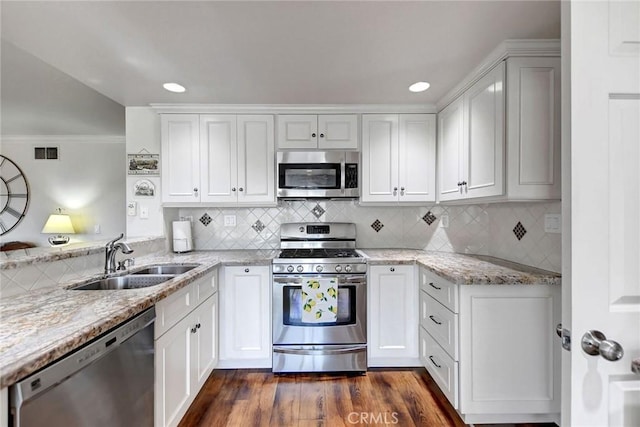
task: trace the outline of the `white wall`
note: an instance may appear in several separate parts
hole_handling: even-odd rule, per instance
[[[136,202],[135,216],[126,215],[126,231],[127,237],[165,236],[164,223],[161,202],[161,187],[160,176],[126,176],[126,193],[127,203]],[[148,107],[127,107],[125,112],[126,128],[126,150],[128,154],[135,154],[143,151],[153,154],[160,154],[160,119],[158,114],[152,109]],[[138,197],[134,195],[134,187],[136,182],[141,179],[147,179],[155,185],[155,195],[151,197]],[[148,210],[148,218],[142,218],[140,214],[143,209]]]
[[[0,238],[2,242],[15,241],[29,241],[41,246],[49,246],[47,240],[49,236],[40,233],[49,215],[59,208],[70,215],[77,234],[72,236],[72,242],[102,240],[125,231],[125,197],[123,189],[125,185],[125,176],[123,172],[126,162],[124,138],[120,137],[69,136],[44,137],[30,136],[28,137],[3,137],[0,147],[0,153],[14,161],[23,171],[29,183],[31,196],[29,205],[25,218],[12,230]],[[34,160],[34,146],[59,146],[59,160]],[[101,234],[96,234],[94,228],[99,225]]]

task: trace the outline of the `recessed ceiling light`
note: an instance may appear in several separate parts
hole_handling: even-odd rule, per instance
[[[431,85],[427,82],[420,81],[413,84],[408,89],[412,92],[421,92],[427,90],[430,86]]]
[[[181,93],[186,91],[185,87],[179,84],[175,83],[166,83],[162,86],[168,91],[177,93]]]

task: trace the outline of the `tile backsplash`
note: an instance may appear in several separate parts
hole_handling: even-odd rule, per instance
[[[276,249],[279,244],[279,228],[281,223],[292,222],[354,222],[357,227],[357,246],[361,248],[407,248],[486,255],[497,257],[556,272],[561,272],[561,234],[544,232],[544,216],[548,213],[560,214],[561,208],[560,202],[542,203],[508,203],[484,205],[447,206],[437,205],[414,207],[371,207],[359,206],[355,201],[283,201],[275,208],[176,208],[178,217],[192,217],[195,250],[256,249]],[[235,226],[225,226],[225,217],[235,216]],[[517,226],[518,233],[513,233]]]

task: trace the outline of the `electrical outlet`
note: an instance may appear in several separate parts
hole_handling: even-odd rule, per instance
[[[94,234],[101,234],[101,225],[99,224],[95,224],[94,227]]]
[[[544,231],[548,233],[561,233],[562,223],[561,218],[561,214],[545,214],[544,221]]]
[[[440,227],[443,228],[448,228],[449,226],[449,216],[447,215],[442,215],[440,219]]]
[[[234,215],[224,215],[224,226],[227,227],[232,227],[236,226],[236,216]]]
[[[140,218],[143,219],[148,219],[149,217],[149,208],[146,206],[140,206]]]

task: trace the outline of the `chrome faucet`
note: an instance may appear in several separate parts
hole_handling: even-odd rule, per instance
[[[116,272],[116,265],[115,258],[116,254],[119,249],[125,254],[129,254],[133,252],[133,248],[132,250],[127,243],[123,242],[115,243],[124,237],[124,233],[121,233],[121,235],[113,240],[108,242],[105,247],[106,250],[105,255],[105,274],[108,274]]]

